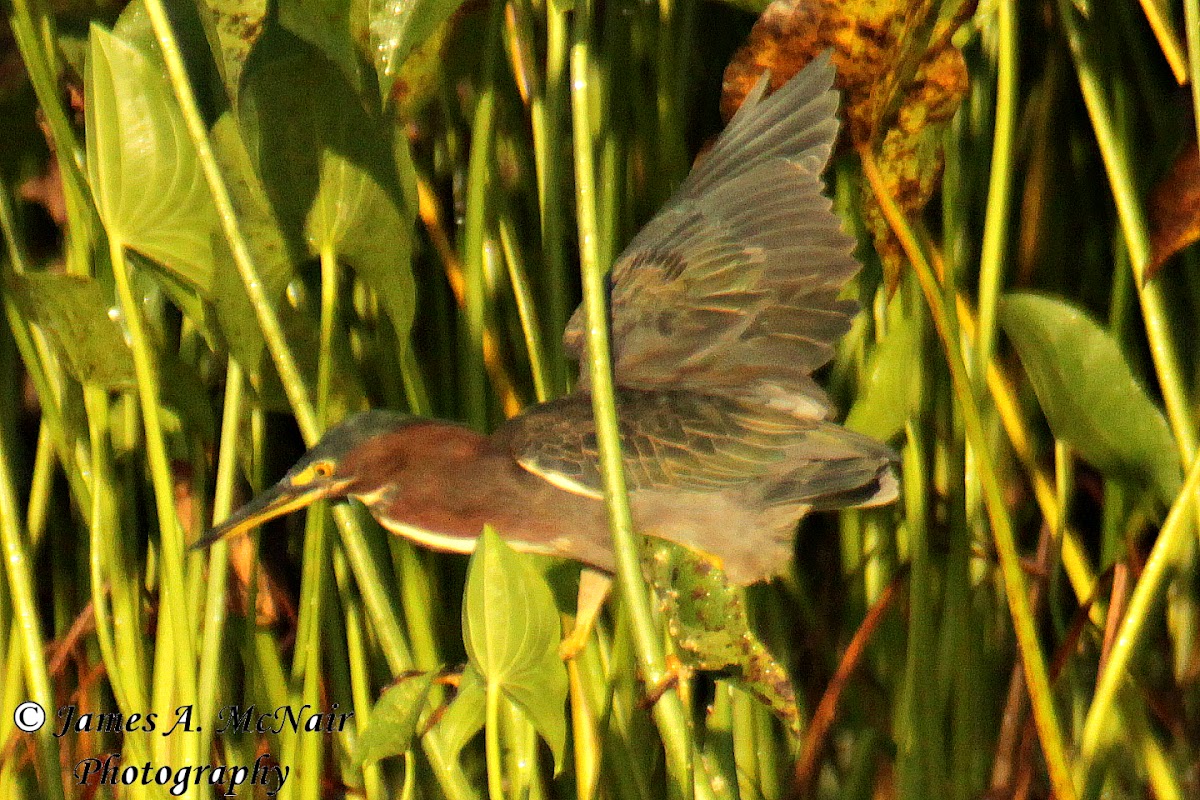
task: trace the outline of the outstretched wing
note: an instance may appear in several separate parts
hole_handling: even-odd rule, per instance
[[[799,418],[783,411],[753,407],[732,398],[675,391],[624,390],[618,391],[618,415],[626,480],[631,493],[664,491],[680,493],[679,502],[688,502],[683,494],[736,492],[758,509],[781,508],[792,522],[811,509],[890,502],[896,495],[892,450],[872,440],[825,421]],[[601,499],[603,490],[591,400],[587,395],[575,394],[528,408],[497,431],[520,466],[567,491]]]
[[[809,376],[832,357],[834,342],[847,331],[857,304],[836,299],[841,288],[860,268],[852,256],[853,240],[842,231],[820,179],[837,133],[837,94],[832,88],[834,70],[826,52],[765,100],[766,77],[755,87],[707,156],[697,165],[665,208],[639,233],[612,268],[612,337],[617,385],[642,389],[688,389],[736,397],[805,417],[826,418],[832,412],[826,395]],[[566,327],[565,344],[579,359],[586,357],[581,308]]]

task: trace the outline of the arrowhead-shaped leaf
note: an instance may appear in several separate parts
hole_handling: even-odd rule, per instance
[[[560,764],[566,736],[565,704],[567,692],[567,674],[558,652],[560,625],[552,594],[544,579],[489,527],[485,527],[469,566],[463,606],[463,637],[471,665],[481,674],[488,685],[498,685],[502,692],[521,707],[553,751],[556,766]]]
[[[86,118],[88,174],[97,208],[110,237],[154,260],[207,295],[213,280],[212,236],[216,228],[216,217],[201,168],[170,86],[155,60],[97,25],[92,25],[86,75]]]
[[[349,0],[276,0],[279,24],[323,53],[328,60],[338,66],[345,76],[359,87],[359,60],[351,34],[351,10],[354,3]]]
[[[899,320],[892,326],[887,335],[872,353],[858,398],[844,422],[847,428],[883,441],[890,439],[902,429],[909,417],[919,404],[922,382],[921,359],[913,356],[920,350],[920,327],[917,319],[909,317]]]
[[[436,33],[440,28],[462,4],[462,0],[369,0],[369,28],[376,69],[385,94],[399,73],[409,55]]]
[[[328,246],[356,271],[382,300],[400,341],[406,341],[415,310],[415,285],[410,268],[411,234],[415,217],[404,212],[396,196],[388,192],[360,166],[340,154],[327,151],[321,165],[320,187],[308,216],[305,227],[314,249],[319,252],[322,246]]]
[[[353,267],[384,303],[400,341],[406,341],[413,314],[415,289],[410,267],[411,238],[415,217],[415,177],[407,159],[397,160],[398,150],[406,154],[406,143],[396,141],[394,124],[369,109],[334,63],[309,44],[281,30],[271,30],[260,42],[244,71],[239,114],[251,160],[289,237],[313,258],[328,250]]]
[[[54,344],[74,378],[84,384],[94,384],[109,390],[132,389],[135,379],[132,355],[115,320],[109,316],[110,302],[102,288],[93,278],[63,274],[31,273],[9,276],[6,288],[10,292],[22,314],[39,327]]]
[[[359,736],[356,748],[356,763],[365,764],[403,753],[411,748],[419,720],[434,679],[434,673],[423,673],[404,678],[384,691],[372,710],[366,727]]]
[[[302,256],[289,250],[289,243],[252,165],[232,114],[226,112],[215,123],[210,133],[216,159],[226,180],[245,240],[249,248],[266,296],[278,312],[277,303]],[[228,247],[223,240],[214,245],[214,283],[211,299],[217,322],[232,354],[256,378],[265,344],[258,321]]]
[[[435,726],[436,735],[440,736],[447,750],[449,758],[456,759],[464,746],[483,728],[485,721],[486,689],[484,680],[475,668],[469,665],[463,671],[456,696]]]
[[[1007,295],[1001,302],[999,319],[1018,353],[1055,437],[1069,443],[1083,458],[1108,475],[1128,478],[1154,487],[1165,503],[1171,503],[1181,485],[1181,475],[1176,446],[1162,413],[1132,373],[1115,339],[1082,311],[1066,302],[1033,294],[1017,293]]]

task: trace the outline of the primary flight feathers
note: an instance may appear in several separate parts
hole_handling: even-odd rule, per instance
[[[836,299],[842,287],[860,269],[852,254],[854,241],[844,233],[825,195],[821,176],[837,135],[837,94],[832,88],[834,68],[824,53],[780,89],[765,99],[766,77],[762,78],[706,156],[697,165],[662,211],[644,227],[622,254],[612,269],[612,337],[615,380],[619,386],[643,389],[683,389],[720,394],[786,410],[798,416],[826,418],[833,413],[825,393],[810,378],[811,373],[831,358],[835,341],[847,331],[857,304]],[[577,310],[565,332],[566,346],[579,358],[585,358],[582,312]]]

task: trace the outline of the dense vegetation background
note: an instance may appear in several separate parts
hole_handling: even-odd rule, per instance
[[[480,0],[276,2],[136,0],[131,5],[10,0],[0,50],[0,222],[5,322],[0,331],[0,797],[164,796],[168,786],[77,786],[81,760],[120,751],[124,765],[252,764],[263,752],[293,770],[280,796],[716,798],[1183,798],[1200,796],[1200,581],[1196,566],[1199,265],[1190,244],[1200,233],[1200,1],[779,3],[772,6],[669,0]],[[512,577],[486,608],[462,557],[431,554],[387,535],[359,507],[318,508],[201,554],[184,549],[214,520],[277,477],[321,431],[353,410],[379,405],[487,426],[573,383],[558,337],[580,294],[580,267],[592,283],[685,175],[692,158],[764,67],[781,79],[832,46],[847,124],[827,180],[867,267],[851,288],[864,310],[823,377],[853,427],[892,443],[902,455],[903,498],[895,507],[812,517],[801,526],[793,575],[747,592],[754,628],[793,676],[799,705],[799,738],[733,681],[700,673],[646,708],[646,686],[664,678],[661,637],[636,636],[627,605],[614,601],[587,649],[561,675],[554,610],[540,567],[492,547],[493,573]],[[335,735],[217,733],[216,711],[233,704],[267,709],[353,709],[353,723]],[[191,731],[51,734],[63,705],[85,712],[195,713]],[[540,630],[547,647],[509,668],[462,636],[463,619],[500,643]],[[51,711],[38,735],[16,731],[11,710],[29,698]],[[469,661],[455,701],[445,678]],[[530,597],[525,617],[496,601]],[[369,733],[373,704],[399,678]],[[188,784],[191,797],[224,790]]]

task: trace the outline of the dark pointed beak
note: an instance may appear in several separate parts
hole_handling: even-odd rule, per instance
[[[266,522],[288,513],[305,507],[329,494],[334,487],[327,482],[296,486],[291,483],[289,478],[285,478],[274,486],[260,494],[248,503],[231,514],[225,521],[211,529],[190,546],[190,550],[202,549],[229,535],[243,533]]]

